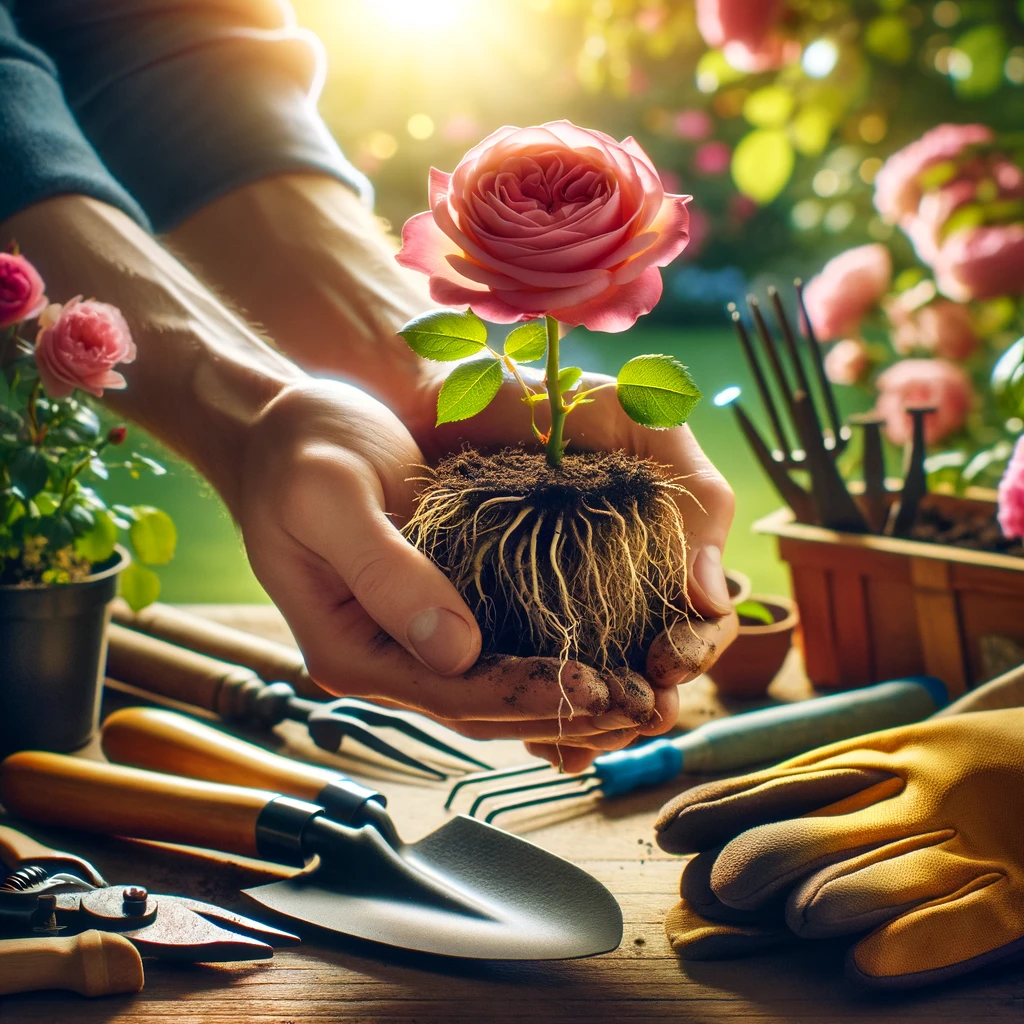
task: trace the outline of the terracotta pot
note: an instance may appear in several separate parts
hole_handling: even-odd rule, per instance
[[[779,671],[790,648],[799,618],[794,602],[782,596],[751,595],[748,599],[762,604],[772,615],[774,621],[770,624],[742,615],[737,637],[718,659],[710,674],[720,694],[736,697],[754,697],[763,695]]]
[[[749,577],[737,570],[726,568],[725,572],[730,600],[734,606],[749,599],[752,587]]]
[[[0,758],[17,750],[37,749],[61,752],[73,751],[88,742],[96,730],[106,652],[106,626],[109,616],[108,606],[116,592],[118,574],[130,563],[130,555],[119,546],[115,554],[84,581],[43,587],[0,586]]]
[[[1024,558],[894,537],[852,534],[795,522],[790,510],[779,510],[755,524],[755,530],[777,536],[780,556],[789,565],[795,599],[800,610],[806,672],[816,687],[850,688],[915,674],[935,675],[946,684],[951,699],[1024,661]],[[922,503],[933,503],[950,515],[991,514],[995,503],[930,493]]]

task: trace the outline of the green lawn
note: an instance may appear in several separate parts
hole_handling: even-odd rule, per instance
[[[751,523],[779,505],[778,499],[751,456],[735,426],[730,412],[714,407],[710,398],[726,385],[739,384],[749,393],[749,380],[737,340],[727,328],[690,329],[648,328],[617,336],[570,336],[563,344],[565,364],[577,363],[591,369],[615,373],[628,358],[647,351],[673,354],[689,366],[705,396],[690,421],[704,449],[734,487],[738,510],[726,554],[726,564],[749,574],[757,592],[788,592],[786,569],[777,561],[774,540],[752,534]],[[137,481],[113,480],[103,488],[110,501],[153,504],[171,513],[179,529],[178,553],[172,563],[160,570],[163,587],[162,599],[174,602],[259,602],[268,600],[250,570],[233,524],[212,490],[186,465],[162,452],[153,442],[137,442],[135,447],[162,459],[170,470],[165,477]]]

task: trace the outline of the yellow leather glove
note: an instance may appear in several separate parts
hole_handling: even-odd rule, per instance
[[[779,902],[790,930],[806,938],[867,933],[851,950],[846,964],[852,976],[875,987],[904,987],[943,979],[1024,952],[1024,709],[1005,709],[927,721],[834,744],[757,773],[707,784],[682,794],[664,808],[656,826],[660,846],[670,852],[703,852],[688,864],[683,877],[684,904],[675,933],[698,940],[702,920],[725,929],[759,928]],[[761,922],[745,925],[736,912],[757,913]]]

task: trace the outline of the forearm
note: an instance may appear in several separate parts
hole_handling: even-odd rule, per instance
[[[82,196],[64,196],[33,205],[0,224],[0,238],[14,238],[43,275],[51,301],[66,301],[77,293],[119,306],[128,321],[138,348],[137,361],[122,368],[128,383],[124,391],[106,391],[105,400],[116,411],[149,430],[188,460],[212,482],[233,512],[237,508],[239,487],[237,471],[248,427],[283,388],[303,376],[300,370],[256,336],[207,291],[201,283],[132,220],[115,208]]]
[[[377,220],[352,191],[334,179],[313,174],[293,174],[267,178],[211,202],[169,234],[170,243],[254,322],[263,326],[283,351],[309,370],[341,376],[375,395],[402,415],[413,403],[413,392],[424,385],[424,364],[394,333],[403,323],[432,305],[421,278],[399,267],[394,258],[396,248]]]

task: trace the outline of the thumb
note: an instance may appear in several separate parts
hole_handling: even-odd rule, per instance
[[[406,541],[378,505],[365,492],[349,502],[322,538],[317,553],[332,565],[358,603],[378,625],[432,671],[446,676],[465,673],[478,659],[482,637],[472,614],[450,581],[425,556]]]

